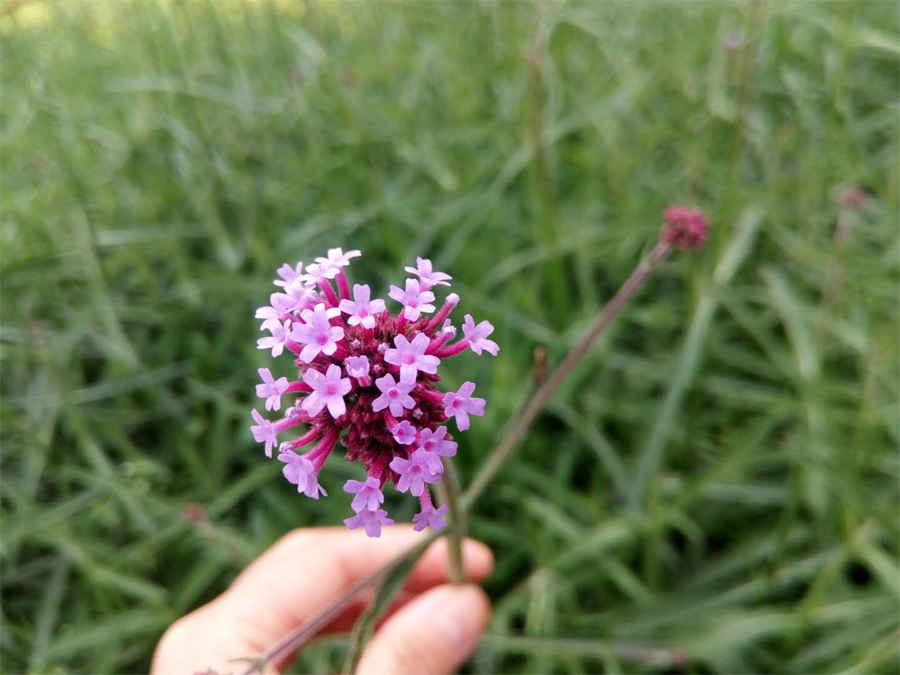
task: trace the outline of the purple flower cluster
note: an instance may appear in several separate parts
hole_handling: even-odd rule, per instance
[[[255,315],[269,335],[258,340],[258,349],[270,350],[275,358],[286,350],[294,354],[299,379],[274,378],[267,367],[258,370],[262,382],[256,386],[256,395],[265,401],[265,411],[281,411],[282,396],[294,394],[299,396],[277,421],[267,420],[254,408],[251,430],[256,441],[264,444],[266,455],[270,458],[276,445],[285,478],[310,499],[327,494],[318,479],[321,468],[339,441],[348,460],[361,462],[368,473],[365,481],[347,480],[343,490],[352,495],[351,507],[356,514],[343,522],[351,529],[363,527],[369,536],[379,537],[382,525],[393,523],[383,508],[385,483],[390,482],[401,492],[408,491],[420,500],[422,510],[414,518],[415,530],[444,528],[447,507],[434,508],[427,485],[440,481],[443,471],[442,458],[455,455],[457,448],[445,425],[451,417],[461,432],[469,428],[469,415],[484,415],[485,400],[474,396],[475,384],[467,381],[455,392],[438,391],[440,361],[470,349],[475,353],[497,355],[499,347],[489,336],[495,328],[487,321],[476,322],[468,313],[462,325],[463,338],[453,342],[458,332],[448,317],[459,302],[459,296],[451,292],[437,310],[433,288],[450,285],[451,276],[433,271],[430,259],[417,258],[417,266],[404,269],[416,278],[405,279],[404,287],[390,286],[389,297],[402,306],[396,315],[390,314],[383,299],[372,299],[369,285],[349,284],[345,267],[361,252],[333,249],[310,265],[280,266],[269,305],[257,309]],[[296,439],[279,442],[278,434],[302,425],[306,430]],[[313,446],[301,455],[298,450]]]

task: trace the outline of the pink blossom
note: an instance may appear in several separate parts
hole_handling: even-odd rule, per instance
[[[360,325],[369,329],[374,328],[376,323],[375,316],[385,311],[386,307],[384,300],[378,299],[370,300],[370,289],[368,285],[354,284],[353,289],[354,300],[345,299],[340,300],[339,309],[350,317],[347,322],[350,326]]]
[[[294,296],[283,293],[273,293],[270,297],[270,302],[273,308],[277,311],[279,315],[284,316],[300,309],[298,300]]]
[[[380,537],[382,525],[391,525],[394,521],[387,517],[387,512],[383,509],[376,510],[365,510],[358,512],[355,516],[348,518],[343,521],[349,529],[356,529],[364,526],[366,532],[369,537]]]
[[[422,449],[418,449],[411,454],[409,458],[395,457],[390,463],[389,467],[401,477],[396,484],[397,491],[404,492],[409,490],[412,495],[419,496],[423,493],[426,483],[433,483],[439,480],[444,470],[439,457]]]
[[[324,268],[320,264],[313,263],[306,267],[308,277],[312,285],[320,284],[321,283],[329,278],[327,275],[329,268]]]
[[[300,359],[308,364],[321,353],[329,356],[335,353],[337,346],[337,342],[343,339],[344,331],[342,327],[330,325],[330,319],[340,316],[340,310],[334,307],[326,309],[325,303],[318,303],[313,310],[306,309],[301,312],[303,323],[294,326],[292,336],[294,340],[305,345],[300,354]]]
[[[260,327],[260,330],[269,330],[273,327],[281,325],[281,317],[283,313],[271,306],[263,306],[257,308],[255,312],[255,318],[264,320]]]
[[[473,352],[480,355],[483,349],[495,357],[499,350],[497,343],[487,338],[494,330],[493,324],[485,320],[480,322],[476,325],[471,315],[466,314],[462,328],[464,334]]]
[[[396,442],[402,445],[407,445],[411,444],[415,441],[417,434],[416,428],[408,421],[403,420],[392,429],[392,433]]]
[[[361,256],[360,250],[352,250],[344,253],[341,248],[333,248],[328,250],[327,257],[318,257],[315,259],[318,266],[318,271],[322,277],[329,279],[335,278],[339,273],[342,267],[349,265],[352,258]]]
[[[430,290],[420,289],[419,281],[414,279],[406,279],[405,284],[405,291],[396,286],[391,285],[389,295],[390,297],[404,306],[403,316],[410,321],[416,321],[422,313],[431,313],[435,311],[435,306],[431,303],[435,300],[435,296]]]
[[[447,430],[443,425],[433,431],[426,428],[420,429],[418,439],[418,447],[443,457],[447,457],[454,456],[457,451],[457,443],[446,438]]]
[[[384,496],[380,488],[380,483],[374,476],[368,476],[365,482],[353,480],[347,480],[343,488],[345,492],[355,495],[350,507],[357,513],[364,510],[377,510],[384,501]]]
[[[443,402],[445,415],[455,417],[458,429],[462,431],[469,428],[469,415],[483,416],[486,399],[471,396],[476,386],[473,382],[467,381],[462,384],[457,392],[449,392],[444,395]]]
[[[350,378],[341,378],[341,370],[337,365],[331,364],[324,375],[313,368],[309,368],[304,372],[303,381],[312,388],[312,392],[303,400],[302,408],[311,416],[316,416],[326,405],[332,417],[336,419],[346,412],[346,406],[343,398],[352,388]]]
[[[277,380],[274,380],[269,369],[261,367],[258,371],[263,383],[256,386],[256,396],[266,399],[265,406],[266,411],[275,410],[280,410],[281,404],[281,395],[285,393],[289,386],[289,383],[286,377],[282,377]]]
[[[446,522],[443,517],[448,511],[448,506],[444,505],[436,509],[434,506],[423,506],[421,512],[413,516],[414,530],[419,532],[429,526],[434,531],[439,531],[446,527]]]
[[[449,280],[453,279],[450,275],[440,272],[436,272],[432,270],[432,260],[425,258],[417,257],[417,267],[414,268],[409,266],[403,268],[406,272],[417,275],[421,281],[429,287],[437,285],[443,285],[450,286]]]
[[[440,361],[438,357],[424,354],[430,343],[429,339],[425,334],[420,332],[415,336],[411,342],[402,334],[396,335],[394,339],[395,348],[387,348],[384,353],[384,358],[387,363],[400,367],[400,379],[415,380],[418,371],[430,374],[436,373]]]
[[[280,278],[273,281],[274,285],[286,288],[303,282],[305,278],[303,271],[303,262],[298,262],[295,268],[286,262],[278,268],[277,273]]]
[[[271,332],[271,336],[257,339],[257,349],[271,349],[271,353],[273,357],[279,356],[283,351],[286,342],[289,338],[290,334],[290,323],[286,321],[284,322],[276,322],[265,327]]]
[[[293,312],[298,312],[316,304],[320,297],[313,288],[301,285],[287,287],[284,293],[273,293],[270,297],[270,302],[275,309],[282,313],[282,315]]]
[[[351,377],[357,379],[368,378],[370,367],[368,358],[365,356],[356,356],[354,357],[347,357],[344,362],[347,374]]]
[[[288,407],[285,411],[285,417],[301,417],[305,418],[309,416],[302,409],[302,401],[292,406]]]
[[[376,379],[375,383],[382,394],[372,402],[372,408],[375,413],[387,408],[394,417],[401,417],[405,409],[416,407],[415,401],[409,394],[412,390],[415,383],[401,378],[399,382],[395,382],[394,378],[390,373]]]
[[[318,499],[320,493],[327,496],[327,492],[319,484],[317,478],[317,472],[314,465],[310,460],[291,451],[278,453],[277,459],[285,464],[282,470],[284,477],[291,483],[297,485],[297,491],[313,499]]]
[[[256,409],[252,409],[251,414],[252,418],[257,424],[251,427],[251,431],[256,442],[264,443],[266,456],[271,458],[272,454],[272,449],[277,443],[277,437],[278,431],[272,423],[264,418]]]

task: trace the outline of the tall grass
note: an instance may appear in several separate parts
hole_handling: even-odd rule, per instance
[[[714,223],[708,250],[669,262],[568,383],[470,520],[471,531],[494,547],[499,564],[487,587],[497,608],[488,635],[469,666],[475,672],[659,672],[674,665],[690,672],[886,672],[898,669],[898,391],[900,387],[897,99],[900,14],[895,3],[545,3],[125,2],[28,3],[0,9],[0,252],[2,259],[2,669],[7,672],[137,672],[146,670],[155,639],[174,618],[216,595],[242,566],[290,527],[335,523],[347,514],[343,499],[300,500],[253,443],[247,428],[256,370],[269,360],[255,349],[252,310],[266,298],[274,269],[283,261],[308,260],[330,246],[364,249],[361,269],[384,290],[402,264],[426,253],[454,276],[468,312],[495,323],[502,356],[489,364],[467,357],[451,366],[451,387],[476,373],[490,405],[459,448],[465,482],[533,384],[535,348],[558,360],[656,236],[662,208],[671,201],[700,204]],[[298,669],[333,669],[345,645],[331,640],[309,648]],[[863,205],[849,208],[840,198],[849,185],[865,189]],[[323,480],[337,486],[353,469],[336,461]]]

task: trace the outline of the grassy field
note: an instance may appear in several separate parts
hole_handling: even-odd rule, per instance
[[[122,2],[38,2],[0,6],[0,251],[2,259],[2,671],[7,672],[145,672],[155,641],[171,620],[219,593],[240,568],[291,527],[338,523],[348,509],[344,498],[312,502],[296,496],[247,430],[257,369],[271,360],[255,348],[254,307],[264,303],[277,265],[312,258],[333,245],[365,251],[354,272],[383,294],[419,254],[454,276],[465,310],[495,323],[502,351],[495,361],[467,355],[448,364],[450,384],[476,379],[489,411],[461,441],[462,480],[470,478],[532,386],[535,348],[558,361],[657,236],[662,208],[671,202],[701,205],[713,225],[707,250],[668,261],[568,382],[477,508],[469,526],[497,552],[497,570],[486,586],[496,606],[489,633],[468,667],[473,672],[885,673],[898,671],[900,364],[897,104],[900,15],[896,2],[625,2],[558,3]],[[325,671],[340,663],[344,643],[333,640],[310,647],[297,669]],[[351,475],[351,466],[334,460],[322,476],[330,489]],[[410,500],[396,499],[393,514],[412,516]]]

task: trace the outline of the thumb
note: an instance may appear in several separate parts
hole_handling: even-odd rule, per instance
[[[423,593],[394,614],[382,625],[369,644],[361,659],[358,669],[359,675],[376,675],[386,673],[394,675],[449,675],[465,661],[474,649],[490,618],[490,603],[483,590],[475,585],[458,586],[443,585]]]

